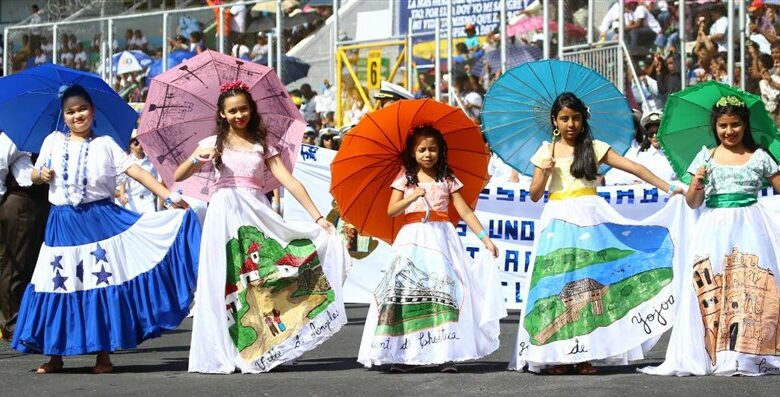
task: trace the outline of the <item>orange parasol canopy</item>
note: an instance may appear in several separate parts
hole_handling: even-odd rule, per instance
[[[337,203],[342,218],[356,227],[362,233],[391,243],[403,224],[403,216],[391,218],[386,214],[391,192],[390,186],[403,170],[402,152],[405,148],[407,138],[415,126],[431,125],[441,131],[447,143],[449,165],[455,175],[464,185],[460,192],[468,204],[474,209],[480,193],[488,180],[487,167],[490,155],[479,128],[460,109],[429,99],[416,100],[401,100],[377,111],[365,115],[359,123],[345,135],[339,150],[331,165],[332,178],[330,191]],[[450,220],[455,224],[461,219],[454,207],[450,205],[449,212]]]

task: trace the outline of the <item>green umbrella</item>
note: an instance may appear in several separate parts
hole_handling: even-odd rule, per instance
[[[716,143],[711,124],[712,107],[722,96],[734,96],[742,100],[750,111],[750,121],[752,137],[758,145],[768,150],[776,159],[780,158],[780,138],[776,127],[766,110],[765,105],[760,97],[715,81],[708,81],[690,87],[682,91],[670,95],[665,106],[663,118],[658,133],[658,138],[669,161],[680,180],[690,184],[691,175],[687,171],[689,166],[702,147],[714,148]]]

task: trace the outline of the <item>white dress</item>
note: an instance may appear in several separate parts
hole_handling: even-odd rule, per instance
[[[375,291],[366,320],[357,361],[367,367],[389,364],[429,365],[477,359],[495,351],[499,344],[499,319],[506,316],[504,301],[500,294],[497,265],[488,251],[482,249],[473,260],[465,250],[455,229],[448,220],[442,221],[434,218],[426,223],[418,222],[408,223],[402,227],[393,243],[393,256],[382,280]],[[463,187],[459,180],[419,184],[427,190],[426,197],[435,213],[447,214],[450,194]],[[410,194],[414,188],[405,185],[405,177],[401,176],[392,184],[392,188]],[[418,200],[406,209],[405,215],[424,211],[422,200]]]
[[[195,285],[201,231],[200,224],[192,211],[172,210],[142,215],[115,205],[112,199],[117,180],[132,163],[111,137],[102,136],[90,141],[72,142],[59,132],[53,132],[44,141],[36,165],[39,170],[44,166],[53,170],[53,178],[49,186],[49,200],[52,205],[45,231],[45,236],[30,284],[26,288],[20,309],[12,347],[22,352],[52,355],[77,355],[133,348],[148,338],[160,336],[164,330],[175,329],[188,313]]]
[[[704,147],[687,170],[693,175],[701,165],[707,164],[709,171],[708,180],[705,186],[705,206],[692,234],[679,293],[679,308],[664,362],[658,367],[642,368],[643,373],[661,375],[759,375],[780,373],[780,286],[778,261],[780,257],[780,216],[755,200],[765,180],[778,172],[777,164],[764,150],[757,150],[747,162],[740,166],[719,165],[712,160],[708,150]]]
[[[261,179],[266,159],[278,154],[257,144],[252,152],[224,148],[222,156],[223,165],[217,175],[217,189],[211,196],[205,219],[200,258],[201,267],[198,275],[189,363],[189,372],[230,374],[238,368],[242,373],[266,372],[278,365],[296,358],[325,341],[338,331],[347,321],[342,295],[342,285],[350,259],[348,252],[336,234],[330,234],[313,222],[286,222],[271,208],[264,194]],[[200,147],[215,147],[215,136],[200,141]]]
[[[695,221],[695,211],[690,210],[681,196],[672,197],[662,210],[641,221],[624,218],[601,197],[596,194],[596,181],[575,178],[569,172],[573,158],[557,158],[547,188],[551,193],[535,229],[540,231],[535,238],[527,280],[522,287],[522,307],[515,352],[508,365],[511,370],[539,372],[547,366],[591,362],[597,365],[623,365],[643,358],[644,354],[673,323],[680,298],[677,294],[680,271],[686,255],[684,241]],[[550,157],[549,145],[543,145],[530,161],[538,166],[542,160]],[[611,150],[606,143],[594,140],[594,151],[598,160]]]

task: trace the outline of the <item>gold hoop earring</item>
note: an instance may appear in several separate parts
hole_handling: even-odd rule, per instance
[[[556,128],[552,131],[552,135],[554,138],[560,136],[560,130],[559,132],[558,128]]]

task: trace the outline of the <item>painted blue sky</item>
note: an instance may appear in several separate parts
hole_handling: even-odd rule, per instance
[[[553,239],[552,244],[545,241],[540,241],[537,250],[537,255],[545,255],[552,251],[564,247],[575,247],[598,251],[609,247],[637,251],[652,252],[662,245],[665,239],[670,239],[668,229],[661,226],[641,226],[633,225],[601,224],[593,226],[580,226],[556,219],[550,222],[547,227],[540,235],[539,239]]]

